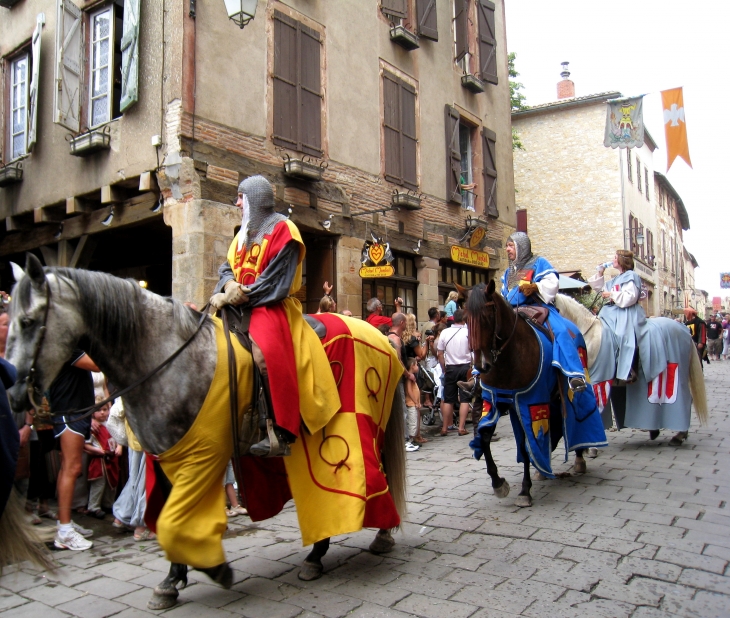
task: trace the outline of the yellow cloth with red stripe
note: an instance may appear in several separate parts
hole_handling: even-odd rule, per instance
[[[328,369],[328,359],[314,331],[305,323],[300,302],[291,296],[300,289],[302,282],[302,264],[305,254],[305,248],[299,231],[295,224],[288,220],[277,223],[271,233],[264,236],[261,243],[238,249],[238,235],[232,240],[227,257],[237,281],[245,286],[254,283],[280,251],[290,242],[296,242],[299,248],[297,268],[289,292],[290,296],[277,303],[253,308],[250,323],[250,334],[263,353],[269,375],[276,386],[272,388],[271,399],[277,424],[298,436],[302,419],[310,432],[320,431],[340,408],[337,387]]]
[[[199,568],[213,567],[225,561],[222,538],[227,526],[223,478],[227,464],[232,455],[233,444],[231,431],[227,349],[221,319],[213,318],[216,338],[217,360],[214,376],[202,408],[190,429],[176,445],[159,456],[159,461],[165,474],[173,486],[156,523],[158,539],[169,561]],[[241,412],[249,407],[253,387],[251,358],[235,337],[231,337],[237,361],[238,389],[238,408]]]
[[[326,324],[328,330],[324,345],[343,405],[324,428],[310,435],[303,431],[292,449],[292,455],[284,459],[291,489],[296,506],[304,546],[322,539],[359,530],[364,527],[391,528],[399,525],[400,520],[390,495],[380,456],[394,395],[403,370],[396,353],[385,337],[363,321],[332,314],[319,314],[315,317]]]

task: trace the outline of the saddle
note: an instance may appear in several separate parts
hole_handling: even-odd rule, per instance
[[[228,344],[229,378],[231,393],[231,417],[234,430],[234,442],[237,446],[240,455],[252,455],[251,447],[268,435],[271,446],[272,457],[282,453],[289,454],[288,444],[282,444],[280,437],[274,429],[275,425],[267,366],[263,353],[249,333],[251,314],[251,309],[227,305],[220,312],[223,320]],[[234,335],[243,347],[251,353],[253,364],[253,393],[249,409],[245,411],[237,432],[235,420],[239,411],[234,409],[238,400],[234,354],[230,342],[230,332]],[[321,340],[326,337],[327,331],[325,324],[304,313],[304,320],[310,325]]]
[[[517,315],[547,336],[550,341],[552,342],[554,338],[548,322],[549,310],[545,307],[534,305],[521,305],[516,310]]]

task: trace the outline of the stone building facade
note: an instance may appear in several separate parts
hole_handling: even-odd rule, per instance
[[[597,265],[612,260],[617,249],[631,249],[635,255],[635,269],[642,279],[641,303],[648,315],[657,315],[656,235],[657,217],[654,202],[654,173],[652,159],[656,145],[647,131],[642,148],[629,150],[606,148],[603,144],[607,100],[622,96],[619,92],[607,92],[589,96],[567,98],[513,113],[513,124],[525,148],[515,153],[516,208],[526,210],[528,231],[533,243],[533,251],[545,255],[560,272],[581,272],[586,279],[595,273]],[[569,87],[561,90],[571,92]]]
[[[310,311],[316,307],[325,280],[334,283],[338,306],[358,316],[370,295],[380,295],[389,310],[394,295],[404,296],[407,308],[425,322],[428,307],[440,304],[455,279],[467,285],[490,278],[507,264],[502,248],[516,221],[503,0],[347,0],[327,2],[260,0],[255,17],[242,31],[228,19],[223,1],[150,3],[137,0],[4,0],[0,9],[0,55],[6,75],[26,63],[27,80],[6,81],[2,107],[3,146],[0,173],[0,215],[7,223],[0,235],[0,260],[21,259],[23,251],[36,251],[47,263],[87,267],[145,280],[152,290],[201,304],[209,297],[241,214],[232,204],[239,180],[260,172],[275,186],[276,206],[300,227],[307,249],[305,283],[299,297]],[[394,257],[392,277],[372,280],[359,277],[364,242],[374,236],[389,244]],[[26,124],[16,150],[13,117]],[[463,247],[469,260],[453,261],[453,247]],[[3,287],[10,285],[8,269],[0,273]]]

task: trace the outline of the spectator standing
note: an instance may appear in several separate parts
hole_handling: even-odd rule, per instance
[[[457,304],[458,296],[458,292],[454,291],[449,293],[444,309],[446,314],[446,320],[448,324],[453,324],[454,320],[454,314],[458,308]]]
[[[402,340],[402,336],[406,327],[406,317],[403,313],[397,312],[392,317],[392,322],[387,335],[389,340],[396,351],[402,366],[405,372],[407,366],[405,352],[405,347]],[[410,380],[415,381],[415,376],[407,372],[401,379],[398,385],[396,396],[401,398],[402,405],[404,410],[406,409],[405,394],[405,384],[406,380]],[[406,451],[411,452],[418,450],[420,447],[414,444],[410,441],[406,441],[405,446]]]
[[[366,319],[366,321],[377,328],[382,325],[386,325],[389,327],[393,326],[392,317],[387,317],[383,315],[383,306],[381,301],[377,297],[373,297],[366,303],[366,308],[369,313]],[[397,297],[394,302],[396,313],[400,313],[403,301],[400,297]]]
[[[247,515],[248,513],[247,509],[240,505],[235,485],[235,476],[232,463],[233,462],[229,461],[226,470],[224,481],[224,485],[225,491],[230,507],[226,508],[226,515],[229,517],[234,517],[240,515]]]
[[[722,323],[723,329],[723,340],[722,359],[727,360],[730,355],[730,324],[727,319],[723,319]]]
[[[723,328],[720,320],[716,315],[711,315],[707,327],[707,344],[708,354],[711,360],[719,361],[722,351],[723,337],[722,339]]]
[[[90,458],[88,473],[89,494],[87,512],[91,516],[101,519],[105,519],[105,512],[102,507],[111,508],[119,479],[119,458],[122,452],[122,446],[115,443],[105,425],[109,416],[110,406],[108,402],[93,413],[90,435],[84,446],[85,452],[89,454]],[[104,399],[104,395],[100,395],[95,398],[97,404]]]
[[[693,340],[696,346],[700,360],[701,362],[705,353],[705,348],[707,339],[705,322],[700,318],[699,318],[695,309],[689,307],[684,309],[685,317],[685,324],[690,331]]]
[[[441,406],[443,425],[440,435],[444,436],[448,435],[448,429],[452,422],[455,404],[459,406],[459,435],[466,435],[465,423],[469,410],[469,397],[458,388],[457,382],[467,379],[471,363],[471,354],[468,338],[468,331],[463,310],[457,309],[454,315],[454,324],[440,335],[437,346],[439,363],[445,375],[443,401]]]
[[[85,440],[90,436],[91,418],[76,418],[63,412],[90,407],[95,403],[93,382],[90,371],[100,371],[93,361],[82,350],[76,349],[49,388],[49,401],[53,414],[54,434],[60,440],[62,456],[61,467],[57,482],[58,510],[57,533],[53,544],[58,548],[77,551],[89,549],[94,544],[84,537],[92,536],[93,532],[74,523],[71,518],[71,509],[76,478],[81,474],[82,458]]]
[[[406,367],[408,374],[414,378],[409,378],[405,382],[406,425],[407,429],[406,446],[406,450],[409,450],[409,443],[412,447],[415,443],[423,443],[427,441],[419,436],[419,411],[421,403],[421,394],[415,378],[419,370],[418,363],[416,357],[408,357]]]

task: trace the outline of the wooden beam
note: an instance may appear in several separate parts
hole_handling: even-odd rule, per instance
[[[72,256],[68,265],[71,268],[86,268],[90,262],[94,250],[96,246],[96,240],[87,235],[84,235],[80,237]]]
[[[64,218],[46,208],[42,207],[40,208],[35,208],[33,211],[33,218],[35,224],[46,223],[61,223]]]
[[[43,258],[46,266],[54,267],[59,265],[58,262],[58,255],[56,250],[48,246],[41,246],[39,248]]]
[[[26,251],[63,240],[75,239],[87,234],[94,234],[109,229],[100,223],[108,216],[108,209],[99,209],[87,215],[80,215],[65,220],[62,232],[59,238],[53,238],[58,230],[51,226],[35,227],[26,233],[8,235],[0,240],[0,255],[6,255]],[[118,205],[112,226],[116,228],[156,218],[162,218],[162,212],[154,213],[149,209],[156,203],[157,199],[154,193],[148,193],[128,200]]]
[[[93,203],[85,199],[77,197],[70,197],[66,199],[66,214],[69,215],[91,212],[93,209]]]
[[[121,188],[115,185],[101,186],[101,204],[107,204],[123,202],[127,196],[127,193]]]
[[[154,191],[158,190],[158,187],[156,179],[156,175],[151,171],[147,171],[142,173],[139,178],[139,185],[138,189],[143,192],[150,191]]]
[[[57,265],[63,267],[68,266],[68,263],[71,252],[71,247],[69,241],[65,240],[61,240],[58,242],[57,261]]]
[[[22,218],[18,216],[11,216],[5,218],[6,225],[6,229],[8,232],[15,231],[27,231],[32,229],[32,224],[24,217]]]

